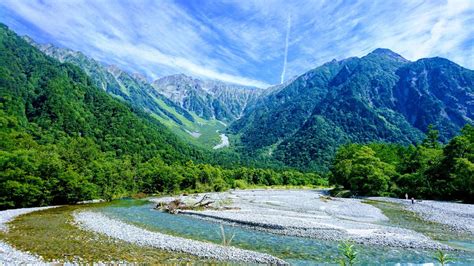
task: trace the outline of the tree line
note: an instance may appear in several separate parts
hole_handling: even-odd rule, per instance
[[[0,169],[0,209],[73,203],[80,201],[99,198],[109,200],[139,193],[168,193],[222,191],[232,188],[246,188],[253,185],[269,186],[276,185],[306,186],[319,185],[328,185],[327,180],[314,173],[304,173],[294,170],[280,170],[245,167],[228,168],[202,163],[194,163],[193,161],[168,163],[159,156],[144,161],[139,154],[118,156],[113,152],[103,152],[97,144],[91,139],[82,137],[66,137],[54,143],[40,144],[30,135],[14,131],[9,133],[1,132]],[[6,116],[1,116],[0,123],[5,123]]]
[[[474,128],[469,125],[464,128],[460,136],[453,138],[445,147],[438,143],[438,132],[431,128],[424,142],[419,145],[406,147],[393,144],[352,144],[341,147],[337,153],[328,178],[326,173],[302,172],[293,169],[283,168],[279,164],[230,152],[207,152],[183,142],[165,127],[145,113],[115,99],[95,86],[85,72],[70,64],[64,64],[43,54],[12,32],[5,25],[0,25],[0,209],[73,203],[96,198],[111,199],[139,193],[166,193],[220,191],[230,188],[243,188],[256,185],[328,185],[328,180],[349,190],[358,195],[390,195],[399,196],[406,193],[419,197],[463,200],[472,202],[473,188],[474,157],[473,146]]]
[[[365,145],[361,144],[348,144],[339,148],[332,165],[329,179],[332,183],[350,191],[353,195],[382,196],[389,196],[402,197],[407,194],[416,198],[451,200],[461,200],[467,202],[474,202],[474,126],[468,124],[461,131],[460,135],[453,138],[444,146],[438,141],[439,132],[430,126],[425,139],[418,145],[403,146],[395,144],[373,143]]]

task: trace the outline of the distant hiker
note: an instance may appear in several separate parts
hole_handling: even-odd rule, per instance
[[[414,197],[412,197],[411,200],[412,204],[414,204]]]
[[[406,192],[405,197],[407,201],[408,199],[408,194]]]

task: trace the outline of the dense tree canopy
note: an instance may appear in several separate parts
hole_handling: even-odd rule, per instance
[[[469,202],[474,202],[474,127],[468,124],[462,130],[460,135],[453,138],[443,147],[438,141],[438,132],[430,127],[425,140],[420,145],[404,147],[392,144],[370,144],[366,145],[354,144],[342,146],[338,151],[331,169],[331,182],[350,190],[355,194],[362,195],[386,195],[401,196],[407,193],[412,196],[418,198],[451,199]]]
[[[376,152],[367,146],[349,145],[341,148],[336,157],[333,172],[333,177],[335,182],[349,188],[356,193],[359,193],[363,195],[383,195],[389,188],[391,178],[396,175],[395,168],[393,165],[383,162],[379,158],[375,156]]]

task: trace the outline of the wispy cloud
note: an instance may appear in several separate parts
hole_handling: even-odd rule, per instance
[[[74,0],[65,1],[31,0],[27,1],[3,0],[0,4],[0,20],[22,34],[26,34],[39,41],[48,42],[78,50],[107,63],[116,64],[126,69],[143,73],[152,78],[179,72],[246,85],[263,87],[280,82],[284,79],[304,72],[334,58],[341,59],[352,56],[362,56],[379,47],[391,48],[412,61],[422,57],[441,56],[450,59],[468,68],[474,68],[473,48],[474,38],[474,0],[392,0],[382,1],[360,0],[356,1],[336,0],[317,1],[297,0],[292,1],[276,0],[220,0],[199,1],[105,0],[90,1]],[[291,13],[291,22],[287,17]]]
[[[283,67],[281,75],[280,84],[283,84],[285,77],[286,70],[287,64],[288,53],[289,39],[291,27],[291,15],[289,15],[288,18],[286,34],[285,43],[284,59],[283,63]]]
[[[24,32],[33,37],[46,33],[52,37],[51,41],[64,46],[82,51],[105,62],[119,65],[133,71],[144,67],[148,69],[148,76],[155,77],[178,72],[250,86],[267,87],[268,83],[240,75],[226,61],[210,56],[214,48],[204,37],[213,33],[206,25],[202,25],[178,6],[171,2],[143,1],[139,4],[129,5],[124,1],[120,4],[113,4],[109,1],[84,2],[80,1],[65,1],[45,3],[41,1],[1,1],[2,14],[14,15],[36,26],[42,32]]]

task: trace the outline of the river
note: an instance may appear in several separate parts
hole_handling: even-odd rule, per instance
[[[294,265],[337,264],[340,257],[338,249],[338,243],[333,241],[327,241],[309,238],[279,235],[236,226],[224,225],[227,233],[236,235],[231,244],[236,247],[267,253],[278,257]],[[101,212],[113,218],[139,226],[152,231],[156,231],[172,235],[209,242],[220,243],[221,239],[219,232],[220,224],[184,215],[174,215],[154,210],[154,204],[144,201],[133,201],[121,201],[116,204],[100,209]],[[365,265],[423,265],[436,262],[433,258],[435,251],[395,248],[388,248],[372,246],[363,246],[357,245],[358,257],[358,264]],[[474,249],[467,252],[448,252],[457,259],[454,265],[474,265]]]
[[[229,139],[226,135],[222,133],[223,134],[220,134],[221,141],[222,142],[217,145],[212,148],[214,149],[218,149],[226,147],[229,147],[230,145]]]

